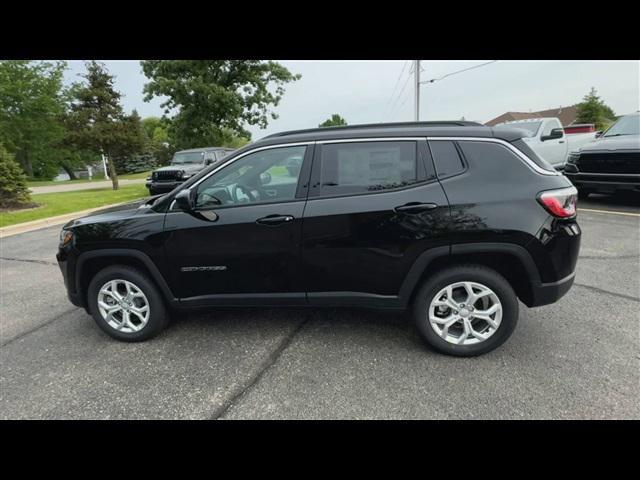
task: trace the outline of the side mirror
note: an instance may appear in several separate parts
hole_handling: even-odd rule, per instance
[[[184,189],[178,192],[174,198],[176,204],[180,210],[187,211],[193,211],[193,199],[191,195],[191,191],[188,189]]]
[[[603,132],[604,131],[597,131],[595,135],[595,138],[600,138],[602,136]]]
[[[542,136],[540,141],[544,141],[554,139],[562,138],[564,135],[564,129],[562,128],[553,128],[549,134],[550,135]]]

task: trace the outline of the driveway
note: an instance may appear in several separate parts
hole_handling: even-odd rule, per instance
[[[7,419],[97,418],[314,419],[334,418],[519,419],[640,419],[640,341],[640,208],[601,197],[580,203],[579,221],[583,229],[583,243],[574,288],[555,305],[531,309],[522,306],[518,327],[509,341],[497,350],[478,358],[465,359],[442,356],[426,349],[405,316],[353,309],[223,309],[180,316],[160,337],[146,343],[126,344],[108,338],[85,312],[68,303],[55,257],[59,226],[2,239],[0,254],[0,341],[0,417]]]
[[[74,183],[64,183],[60,185],[55,185],[36,187],[30,187],[31,194],[55,193],[73,191],[94,189],[107,188],[112,187],[112,182],[109,180],[105,181],[97,181]],[[122,186],[138,184],[143,184],[147,181],[144,179],[119,179],[119,185]]]

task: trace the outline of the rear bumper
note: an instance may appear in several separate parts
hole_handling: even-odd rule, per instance
[[[565,295],[570,289],[574,282],[575,276],[575,272],[572,272],[570,275],[556,282],[548,283],[541,283],[533,287],[532,292],[533,293],[532,304],[527,306],[533,307],[551,304],[557,301]]]

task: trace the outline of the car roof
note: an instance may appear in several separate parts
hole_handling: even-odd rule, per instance
[[[409,122],[397,123],[356,125],[340,127],[319,128],[286,132],[267,136],[251,144],[251,147],[271,145],[281,143],[289,143],[357,138],[414,137],[423,137],[427,136],[434,137],[488,137],[500,139],[511,142],[526,136],[526,132],[517,128],[508,128],[502,127],[497,129],[474,122],[444,122]]]
[[[200,148],[195,148],[182,150],[175,152],[177,153],[198,152],[218,151],[219,150],[229,151],[233,151],[236,149],[225,147],[204,147]]]

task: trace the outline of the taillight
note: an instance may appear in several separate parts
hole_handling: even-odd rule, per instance
[[[575,216],[576,212],[577,198],[578,193],[576,188],[572,186],[572,187],[546,191],[540,193],[537,198],[538,202],[551,214],[559,218],[567,218]]]

